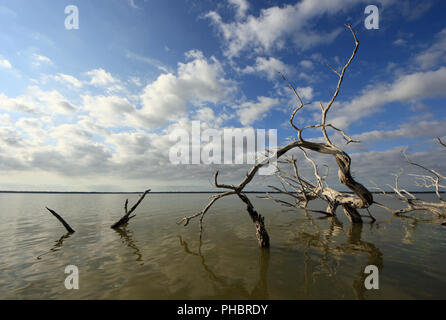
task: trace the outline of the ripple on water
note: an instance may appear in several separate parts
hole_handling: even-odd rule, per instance
[[[271,250],[258,250],[255,229],[242,203],[234,198],[217,203],[204,220],[204,230],[200,247],[198,221],[193,221],[186,227],[176,224],[177,220],[198,210],[208,202],[208,194],[182,194],[174,195],[152,194],[136,211],[137,216],[121,231],[112,230],[109,226],[123,215],[122,207],[126,197],[132,204],[136,195],[11,195],[0,195],[0,215],[3,222],[0,226],[0,298],[85,299],[89,298],[160,299],[241,298],[306,299],[329,298],[445,298],[446,258],[443,253],[446,246],[445,228],[429,223],[415,223],[376,212],[378,224],[352,228],[341,214],[338,222],[333,219],[318,219],[319,215],[306,215],[302,210],[287,211],[267,201],[252,198],[254,205],[264,216],[271,240]],[[355,286],[365,266],[370,262],[382,264],[380,293],[364,293]],[[79,267],[81,289],[76,292],[64,289],[65,267],[71,263]],[[43,209],[45,205],[58,209],[77,232],[67,237],[62,226]]]

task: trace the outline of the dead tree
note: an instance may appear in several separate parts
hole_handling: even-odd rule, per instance
[[[313,167],[316,183],[312,182],[308,179],[302,177],[298,169],[295,157],[288,157],[283,161],[278,162],[282,164],[288,164],[293,168],[292,173],[282,169],[278,165],[276,175],[282,187],[269,186],[274,192],[291,197],[291,201],[278,198],[273,194],[268,192],[261,198],[270,199],[284,206],[305,209],[306,211],[324,214],[328,216],[334,216],[339,205],[344,203],[348,198],[355,197],[350,194],[339,192],[331,188],[326,184],[325,179],[328,175],[328,166],[327,173],[323,176],[320,175],[318,167],[315,161],[309,157],[306,151],[302,148],[300,148],[306,159]],[[314,210],[307,207],[310,201],[317,199],[327,202],[327,208],[325,211],[319,210]],[[357,211],[347,207],[346,213],[352,222],[361,222],[362,218]],[[369,216],[365,216],[375,222],[376,220],[370,213],[365,206]],[[344,205],[344,211],[346,210]]]
[[[446,218],[446,200],[443,199],[442,194],[446,187],[446,185],[442,184],[442,181],[446,179],[446,176],[434,170],[414,162],[410,160],[404,150],[403,154],[407,162],[413,166],[420,168],[429,173],[425,175],[417,174],[408,174],[415,179],[416,186],[432,190],[434,190],[438,200],[438,202],[433,202],[420,199],[411,192],[399,186],[399,179],[404,170],[402,168],[398,174],[394,174],[395,178],[395,186],[388,185],[394,192],[394,194],[388,194],[382,189],[376,186],[383,194],[391,196],[405,203],[408,207],[395,210],[381,204],[378,204],[388,211],[396,215],[400,215],[414,211],[420,210],[429,212],[440,218]],[[437,138],[438,143],[445,148],[446,144]]]
[[[137,215],[131,215],[138,206],[142,201],[147,194],[152,190],[148,189],[142,194],[136,203],[132,206],[130,210],[128,210],[128,199],[126,199],[124,207],[125,214],[124,215],[121,219],[112,225],[111,228],[116,229],[123,225],[127,224],[130,219],[136,216]]]
[[[53,210],[47,207],[45,208],[56,217],[62,224],[70,234],[75,232],[75,230],[71,228],[71,226],[57,213]]]
[[[333,144],[327,132],[327,127],[341,133],[348,142],[355,142],[342,130],[327,122],[327,116],[337,97],[346,71],[356,54],[359,46],[358,40],[354,31],[350,25],[346,25],[353,35],[355,45],[352,54],[340,72],[336,71],[333,67],[330,67],[338,77],[338,81],[336,89],[328,103],[324,106],[320,101],[321,113],[321,119],[320,123],[305,126],[301,128],[297,127],[294,123],[294,119],[296,115],[305,105],[294,86],[281,74],[298,99],[300,104],[293,112],[289,121],[291,127],[297,131],[297,138],[286,145],[278,148],[272,155],[254,165],[247,173],[244,179],[237,185],[233,185],[219,184],[217,180],[218,172],[214,175],[214,183],[215,187],[228,190],[226,192],[214,195],[210,198],[210,202],[199,212],[193,215],[185,217],[178,222],[187,226],[191,219],[199,217],[200,227],[202,233],[202,224],[204,216],[217,200],[230,195],[237,195],[246,203],[247,197],[243,192],[245,188],[252,180],[260,168],[270,163],[271,159],[279,159],[292,149],[299,148],[330,155],[334,157],[338,166],[338,174],[340,182],[350,189],[354,194],[342,193],[330,188],[325,188],[313,189],[312,192],[316,195],[325,199],[329,204],[327,212],[334,215],[337,207],[341,204],[345,213],[353,223],[362,223],[362,218],[356,209],[365,209],[373,204],[373,197],[371,192],[361,184],[355,181],[350,172],[351,158],[342,150]],[[249,210],[253,211],[252,204],[248,202],[248,212],[256,227],[256,231],[259,247],[269,247],[269,237],[265,227],[263,217],[259,214],[252,214]],[[319,128],[324,138],[324,142],[314,142],[304,139],[302,135],[303,130]]]

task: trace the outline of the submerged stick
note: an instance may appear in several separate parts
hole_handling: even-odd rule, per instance
[[[45,208],[56,217],[63,225],[69,233],[74,233],[75,231],[75,230],[71,228],[69,224],[57,213],[53,210],[47,207]]]
[[[142,194],[137,202],[133,206],[130,210],[126,209],[128,208],[128,200],[127,198],[124,207],[125,214],[124,215],[120,220],[112,225],[111,228],[115,229],[127,223],[131,218],[135,217],[135,215],[131,216],[130,215],[138,206],[142,201],[146,195],[148,193],[152,190],[150,189],[148,189]]]

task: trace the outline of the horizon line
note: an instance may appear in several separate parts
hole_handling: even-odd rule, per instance
[[[40,191],[18,190],[20,191],[12,190],[0,190],[0,194],[3,193],[7,193],[40,194],[139,194],[144,191]],[[225,191],[214,190],[216,191],[151,191],[150,193],[154,194],[177,193],[191,194],[196,193],[224,193]],[[279,194],[282,192],[272,191],[243,191],[243,193],[262,193]],[[411,193],[416,193],[435,194],[435,191],[408,191]],[[378,191],[371,191],[372,194],[382,194],[382,192]],[[338,192],[353,194],[353,191],[340,191]],[[392,194],[396,193],[393,191],[384,191],[387,193]],[[440,193],[446,193],[446,191],[440,191]]]

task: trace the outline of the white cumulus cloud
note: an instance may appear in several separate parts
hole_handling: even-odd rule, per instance
[[[245,15],[247,9],[247,5],[245,1],[234,1],[230,2],[238,7],[237,18],[231,22],[225,22],[219,13],[215,11],[210,11],[205,16],[210,19],[223,39],[225,47],[225,54],[229,57],[235,57],[245,50],[253,50],[258,53],[263,52],[268,52],[274,49],[280,49],[284,47],[286,42],[290,40],[299,49],[304,50],[321,43],[328,43],[334,40],[341,31],[341,28],[325,32],[311,29],[312,21],[325,15],[333,15],[346,10],[359,3],[368,2],[360,0],[325,0],[321,1],[307,0],[303,0],[296,3],[294,5],[274,6],[261,10],[258,16],[250,15],[246,15],[243,19],[239,19],[241,15]],[[388,3],[392,1],[378,1]]]
[[[434,97],[442,97],[446,96],[445,86],[446,80],[446,66],[437,70],[422,72],[417,72],[400,76],[392,83],[379,84],[368,87],[363,91],[361,95],[342,105],[336,104],[333,109],[329,117],[334,125],[341,127],[346,127],[355,121],[380,111],[380,107],[388,103],[395,102],[406,102]]]
[[[270,109],[279,104],[279,99],[261,96],[257,98],[257,102],[250,101],[246,102],[234,107],[238,116],[239,116],[239,120],[242,125],[249,125],[253,123],[266,117]]]
[[[143,106],[140,111],[138,120],[151,127],[156,127],[177,119],[186,114],[188,105],[196,106],[200,106],[205,103],[209,103],[216,104],[227,100],[227,99],[235,89],[235,84],[232,80],[225,79],[223,69],[221,64],[216,58],[212,57],[209,59],[205,58],[202,52],[194,50],[186,53],[187,62],[183,63],[178,63],[177,74],[169,73],[161,74],[157,79],[145,87],[141,96]]]
[[[264,74],[267,78],[271,80],[275,78],[278,74],[278,72],[285,74],[291,74],[293,71],[293,67],[286,64],[280,60],[273,57],[263,58],[265,57],[257,57],[256,60],[255,65],[251,66],[247,66],[242,72],[251,74],[255,73]]]

